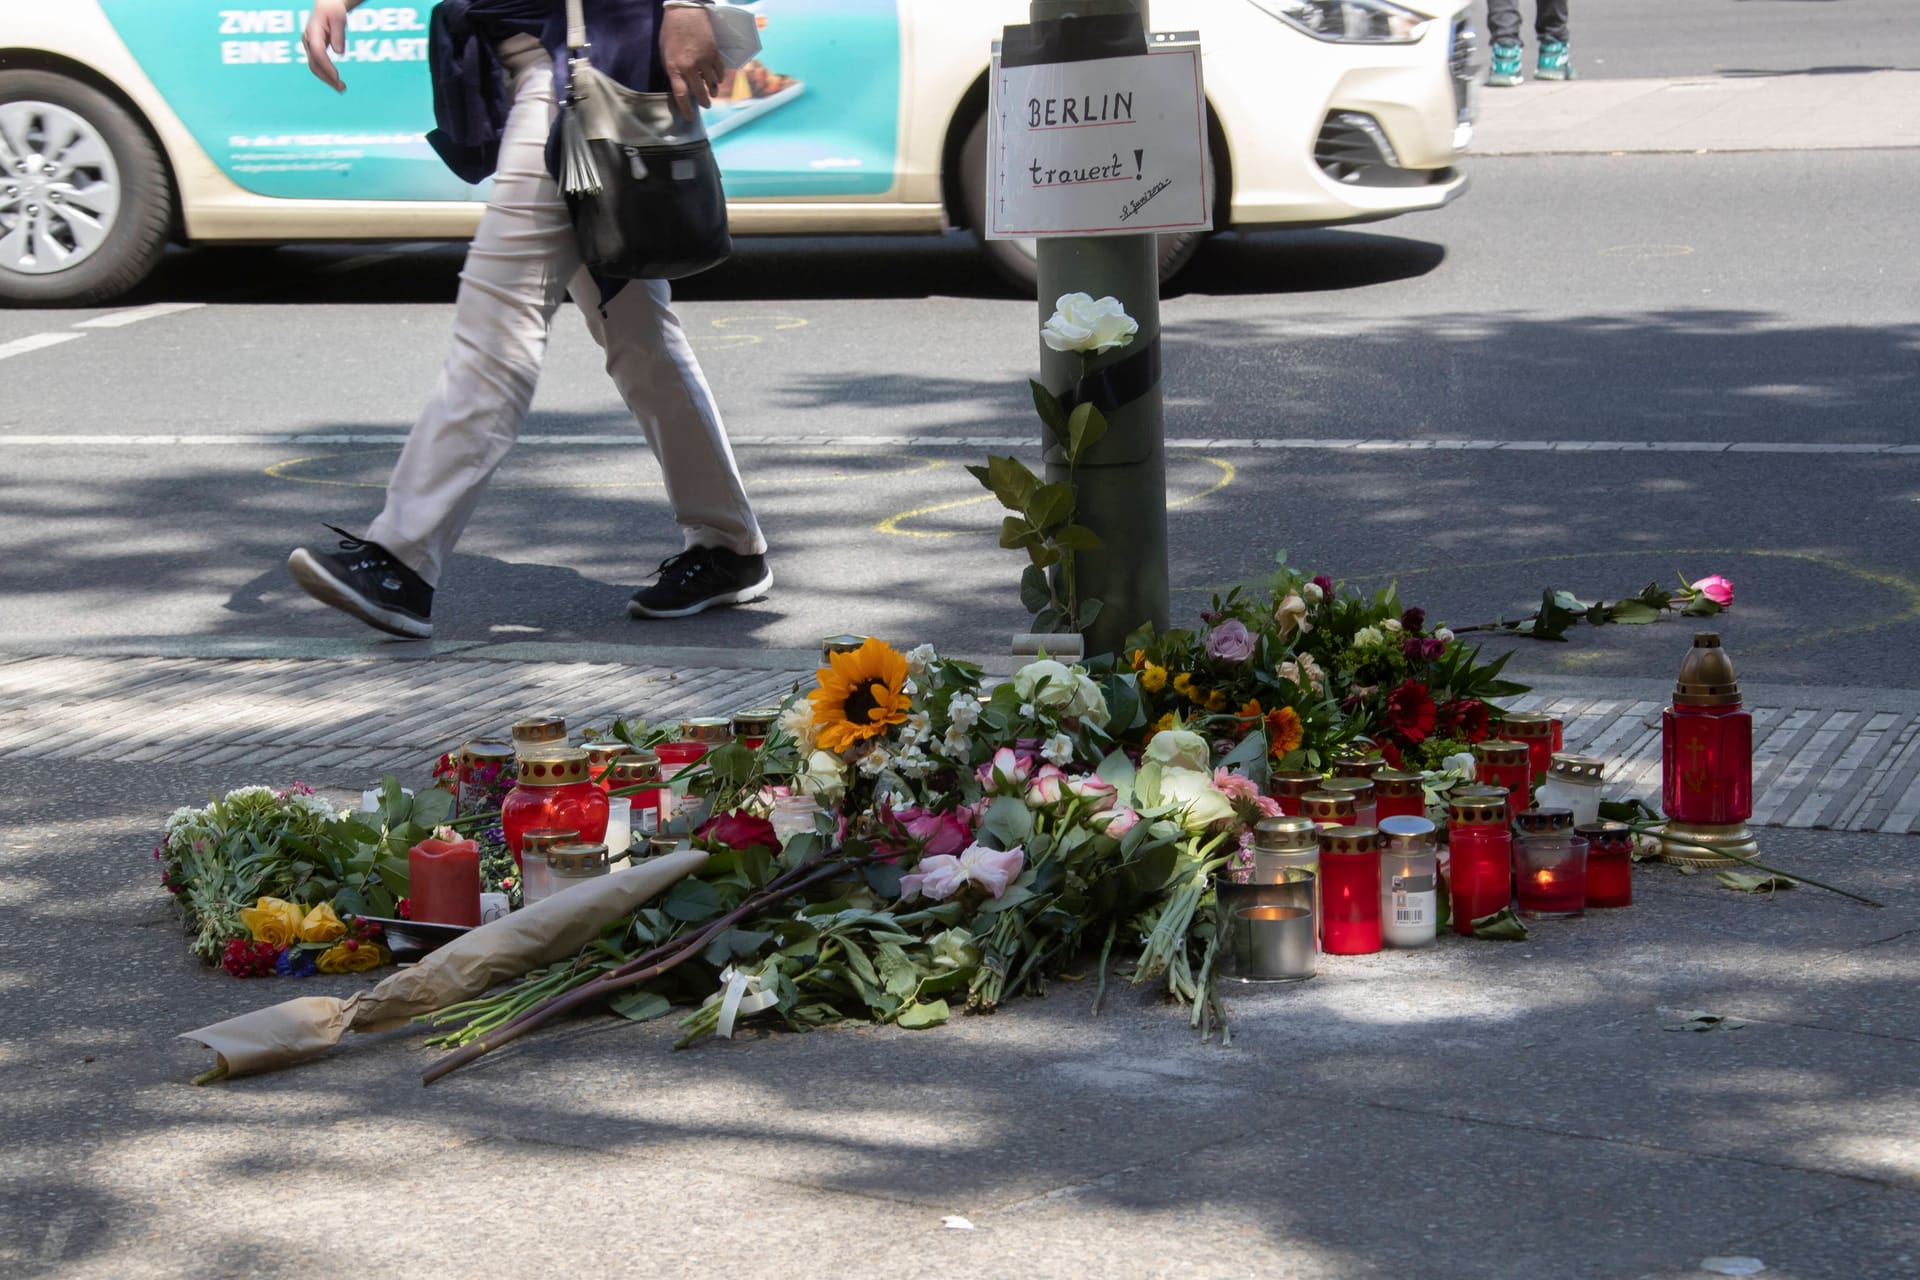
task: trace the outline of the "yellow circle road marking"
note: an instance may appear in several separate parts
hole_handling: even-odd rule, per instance
[[[1631,244],[1611,247],[1600,251],[1598,256],[1649,259],[1671,258],[1691,255],[1696,251],[1693,246],[1681,244]]]
[[[811,323],[803,317],[776,314],[762,315],[727,316],[710,321],[710,327],[726,330],[741,324],[758,324],[770,321],[770,327],[776,330],[785,330],[806,327]]]
[[[994,494],[988,493],[972,497],[946,501],[900,512],[881,520],[873,526],[875,531],[884,534],[924,539],[942,539],[958,536],[984,534],[991,530],[913,530],[900,527],[907,522],[944,511],[995,501]],[[1227,487],[1237,478],[1237,470],[1231,462],[1213,457],[1203,457],[1199,459],[1220,469],[1220,478],[1208,488],[1168,503],[1168,510],[1177,509],[1201,500]]]

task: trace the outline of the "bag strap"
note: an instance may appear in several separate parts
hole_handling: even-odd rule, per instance
[[[582,0],[566,0],[567,42],[570,56],[576,59],[584,60],[588,46]]]

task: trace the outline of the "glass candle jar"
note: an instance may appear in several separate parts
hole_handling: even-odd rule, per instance
[[[1320,864],[1321,938],[1323,950],[1331,954],[1369,954],[1382,949],[1380,833],[1375,829],[1353,826],[1327,828],[1320,831]]]
[[[531,905],[549,896],[550,888],[548,873],[547,851],[557,845],[579,842],[579,832],[564,828],[530,829],[523,833],[521,851],[521,896],[523,905]]]
[[[1534,794],[1535,805],[1545,808],[1566,808],[1572,811],[1576,826],[1597,822],[1599,805],[1602,799],[1604,762],[1599,759],[1566,753],[1554,753],[1546,779]]]
[[[1531,779],[1540,779],[1549,770],[1553,750],[1553,718],[1543,713],[1515,712],[1504,715],[1497,725],[1496,730],[1502,739],[1525,743],[1529,750],[1529,775]]]
[[[612,790],[619,791],[640,788],[629,792],[628,798],[632,801],[633,828],[636,838],[657,833],[670,818],[673,804],[671,791],[661,785],[661,773],[659,759],[653,751],[628,752],[617,758],[609,769]]]
[[[1585,905],[1589,908],[1618,908],[1632,905],[1631,873],[1633,840],[1631,828],[1626,823],[1603,821],[1575,826],[1575,836],[1587,840]]]
[[[1353,799],[1353,816],[1351,825],[1370,827],[1377,827],[1377,817],[1375,800],[1376,788],[1370,778],[1346,776],[1332,778],[1322,784],[1322,791],[1350,795]]]
[[[524,754],[528,751],[551,746],[565,746],[567,737],[567,729],[565,719],[555,716],[528,717],[514,723],[511,730],[512,744],[517,754]]]
[[[1425,818],[1426,812],[1422,774],[1402,770],[1380,769],[1374,773],[1376,817],[1379,822],[1397,816]]]
[[[780,714],[776,708],[755,708],[735,712],[731,718],[731,731],[734,738],[742,746],[756,751],[764,744]]]
[[[1492,739],[1473,745],[1476,778],[1479,782],[1500,787],[1508,792],[1510,810],[1516,813],[1531,806],[1531,751],[1525,743],[1500,739]]]
[[[1672,705],[1663,711],[1663,807],[1668,817],[1680,823],[1722,825],[1746,822],[1752,815],[1752,718],[1744,708],[1732,664],[1715,633],[1698,633],[1680,671]]]
[[[1381,855],[1381,916],[1384,944],[1395,948],[1419,948],[1435,944],[1438,920],[1436,826],[1424,817],[1398,816],[1382,819],[1380,830],[1385,845]]]
[[[730,720],[715,717],[687,719],[681,722],[679,739],[658,744],[655,749],[664,779],[669,781],[680,772],[698,763],[712,748],[732,741]]]
[[[1531,808],[1515,815],[1516,839],[1517,900],[1521,915],[1538,919],[1567,918],[1584,914],[1586,895],[1586,841],[1574,834],[1572,812],[1566,809]]]
[[[609,797],[609,816],[604,841],[610,859],[618,859],[625,856],[632,845],[632,797]]]
[[[826,667],[831,665],[831,659],[834,654],[855,652],[862,648],[871,637],[851,634],[843,634],[824,638],[821,643],[821,666]]]
[[[546,748],[520,755],[517,783],[501,808],[503,832],[509,851],[520,861],[522,833],[535,828],[569,828],[579,833],[580,839],[595,842],[603,841],[609,812],[607,795],[590,780],[587,751],[579,748]]]
[[[1315,791],[1300,796],[1300,816],[1308,818],[1322,828],[1354,825],[1354,801],[1351,794],[1343,792]]]
[[[1255,824],[1251,849],[1253,866],[1248,878],[1253,883],[1274,884],[1308,880],[1314,880],[1314,911],[1318,917],[1319,826],[1305,815],[1264,819]]]
[[[545,850],[550,897],[583,882],[609,875],[609,850],[604,844],[595,842],[574,842],[554,845]]]
[[[1495,789],[1462,795],[1464,788],[1456,788],[1449,799],[1448,843],[1449,847],[1448,879],[1452,924],[1457,934],[1471,935],[1474,921],[1506,909],[1512,902],[1513,843],[1508,825],[1510,812],[1505,793]]]
[[[1270,776],[1267,791],[1268,796],[1277,801],[1285,816],[1299,816],[1301,809],[1301,797],[1310,792],[1319,790],[1324,777],[1316,771],[1293,770],[1277,772]]]
[[[815,832],[816,818],[822,809],[813,797],[803,794],[792,794],[774,799],[769,819],[782,846],[795,836]]]
[[[512,766],[515,758],[513,747],[506,743],[477,739],[463,744],[456,758],[456,815],[468,815],[480,812],[489,807],[488,798],[494,786]]]
[[[612,790],[611,766],[614,761],[632,749],[626,744],[616,740],[588,742],[582,747],[588,754],[590,777],[603,792]]]

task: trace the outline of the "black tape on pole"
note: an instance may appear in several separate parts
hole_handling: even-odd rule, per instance
[[[1148,51],[1145,32],[1137,14],[1097,15],[1005,26],[1002,37],[1001,64],[1007,68],[1144,55]]]
[[[1161,343],[1157,334],[1150,342],[1131,351],[1127,356],[1080,379],[1059,398],[1063,410],[1069,413],[1081,403],[1091,403],[1106,416],[1147,394],[1161,381]]]

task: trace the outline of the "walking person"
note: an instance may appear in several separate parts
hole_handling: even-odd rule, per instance
[[[1491,61],[1488,84],[1495,87],[1511,87],[1521,83],[1524,51],[1521,39],[1522,19],[1519,0],[1488,0],[1488,23],[1491,42]],[[1570,0],[1536,0],[1535,31],[1538,47],[1535,78],[1539,80],[1569,80],[1575,78],[1568,46],[1569,29],[1568,12]]]
[[[564,0],[444,0],[434,11],[432,31],[436,109],[442,127],[429,137],[439,154],[469,183],[493,174],[493,189],[462,269],[450,351],[390,478],[383,510],[359,538],[342,529],[338,549],[299,547],[289,557],[290,574],[313,597],[392,635],[431,637],[431,603],[454,545],[528,416],[553,317],[565,294],[571,293],[605,357],[605,367],[657,458],[684,548],[661,563],[656,581],[633,595],[627,610],[635,618],[675,618],[762,598],[771,586],[765,539],[747,498],[718,409],[661,280],[599,281],[582,267],[568,208],[547,165],[548,144],[556,116],[556,65],[565,45]],[[683,113],[709,104],[723,71],[707,0],[587,0],[593,65],[630,88],[673,92]],[[345,90],[330,54],[344,50],[348,12],[362,0],[315,0],[303,39],[311,71],[339,92]]]

